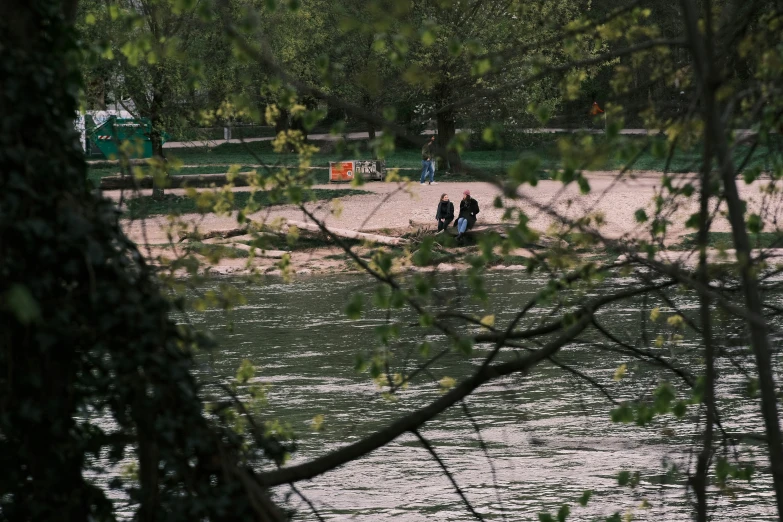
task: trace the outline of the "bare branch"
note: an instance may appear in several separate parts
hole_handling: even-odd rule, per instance
[[[497,378],[515,373],[528,371],[553,354],[575,337],[588,325],[591,314],[584,314],[582,318],[565,330],[560,336],[546,344],[543,348],[520,359],[483,368],[435,401],[399,419],[388,426],[361,440],[306,463],[261,474],[259,478],[262,484],[269,487],[313,478],[363,456],[389,443],[404,433],[415,430],[471,393],[485,383]]]
[[[441,460],[428,440],[421,435],[418,430],[412,430],[411,432],[415,435],[439,465],[444,473],[452,484],[455,490],[463,502],[474,518],[483,522],[484,518],[475,510],[454,478],[443,461]]]
[[[484,453],[490,467],[494,487],[499,507],[500,507],[501,515],[504,521],[506,520],[505,509],[504,509],[497,482],[497,475],[493,460],[489,454],[488,448],[481,434],[480,427],[470,411],[465,400],[461,401],[461,406],[465,415],[470,421],[478,440],[480,447]]]

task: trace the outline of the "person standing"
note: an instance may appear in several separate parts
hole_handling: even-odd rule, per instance
[[[422,170],[420,182],[423,185],[429,176],[429,185],[437,184],[434,180],[434,168],[433,151],[435,139],[434,134],[425,144],[422,148]]]
[[[441,196],[436,213],[436,218],[438,225],[438,232],[445,230],[454,218],[454,207],[453,203],[449,201],[448,195],[444,193]]]
[[[463,194],[463,198],[460,204],[459,216],[458,217],[456,223],[458,234],[456,238],[458,241],[462,241],[464,235],[467,230],[473,227],[477,219],[476,216],[479,212],[479,205],[475,199],[471,198],[469,190],[465,190]]]

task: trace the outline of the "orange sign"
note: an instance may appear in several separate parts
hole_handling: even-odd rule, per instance
[[[354,176],[354,162],[330,162],[330,182],[352,181]]]

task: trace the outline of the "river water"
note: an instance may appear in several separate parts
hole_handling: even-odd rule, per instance
[[[526,376],[516,374],[481,387],[465,402],[473,423],[458,406],[427,423],[420,432],[430,441],[476,510],[488,520],[537,520],[540,512],[556,512],[563,503],[571,506],[570,520],[601,520],[617,512],[637,520],[689,520],[693,508],[683,488],[684,476],[667,472],[674,463],[684,470],[692,463],[698,429],[693,414],[680,422],[668,415],[645,427],[610,422],[611,404],[594,386],[558,367],[545,363]],[[219,352],[200,356],[200,378],[206,382],[218,378],[231,378],[244,358],[256,365],[258,380],[270,384],[267,419],[285,419],[297,433],[298,449],[291,463],[302,462],[359,439],[440,395],[436,382],[444,376],[460,379],[476,368],[490,347],[477,346],[472,357],[454,354],[437,361],[429,375],[415,381],[393,401],[383,398],[369,376],[354,369],[357,354],[375,349],[379,344],[372,330],[387,320],[384,312],[369,312],[357,321],[349,320],[343,311],[349,295],[374,289],[371,281],[355,276],[301,278],[289,285],[274,279],[260,285],[233,281],[248,300],[229,314],[215,309],[188,317],[197,327],[210,329],[220,344]],[[299,486],[324,519],[367,521],[471,520],[469,513],[436,462],[411,434],[364,457]],[[601,352],[588,345],[573,344],[565,348],[561,359],[604,385],[620,400],[635,398],[671,376],[616,353]],[[752,482],[733,482],[733,494],[713,495],[710,500],[717,505],[714,520],[774,520],[774,497],[767,475],[757,471]],[[480,315],[494,311],[499,326],[524,304],[544,281],[531,276],[505,273],[488,277],[488,302],[457,301],[460,311]],[[723,362],[720,391],[726,431],[759,433],[762,425],[756,402],[742,398],[743,377]],[[401,337],[392,345],[397,355],[392,364],[413,367],[419,361],[416,345],[426,338],[434,347],[445,346],[444,338],[415,324],[415,316],[402,314]],[[641,301],[625,301],[601,313],[601,320],[626,341],[638,334]],[[744,444],[736,448],[743,461],[766,467],[762,445]],[[617,474],[623,471],[640,471],[641,481],[635,489],[618,487]],[[302,501],[290,498],[300,520],[317,520]],[[680,364],[690,364],[687,354],[690,341],[686,338],[674,354]],[[612,378],[619,364],[628,363],[628,376],[619,383]],[[460,280],[444,280],[444,291],[460,294]],[[575,502],[586,489],[593,493],[585,508]],[[323,431],[311,430],[313,417],[324,415]],[[681,297],[678,304],[687,309],[696,306]],[[282,499],[288,488],[281,487],[278,492]]]

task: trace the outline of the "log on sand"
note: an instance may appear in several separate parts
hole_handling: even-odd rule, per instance
[[[395,246],[408,244],[407,240],[403,238],[378,235],[379,234],[366,233],[350,230],[327,227],[329,233],[341,238],[362,240],[380,244]],[[294,226],[301,230],[312,232],[323,232],[319,226],[313,223],[287,220],[286,224],[289,226]]]
[[[248,227],[226,230],[218,230],[201,233],[192,232],[194,233],[185,233],[179,237],[179,242],[186,240],[195,240],[197,241],[214,238],[226,239],[247,234],[251,232]]]
[[[290,254],[290,252],[279,250],[269,250],[240,243],[224,243],[223,246],[229,247],[245,251],[252,252],[255,257],[273,258],[280,259],[286,254]]]
[[[380,244],[395,246],[408,244],[407,240],[403,238],[378,235],[378,234],[365,233],[351,230],[334,228],[328,228],[328,231],[335,236],[348,239],[355,239]],[[226,239],[251,233],[252,229],[248,227],[207,232],[201,233],[187,233],[179,237],[179,242],[186,240],[194,240],[198,241],[215,238]],[[295,226],[297,229],[312,233],[323,234],[323,232],[319,226],[313,223],[290,220],[286,222],[286,226]]]

